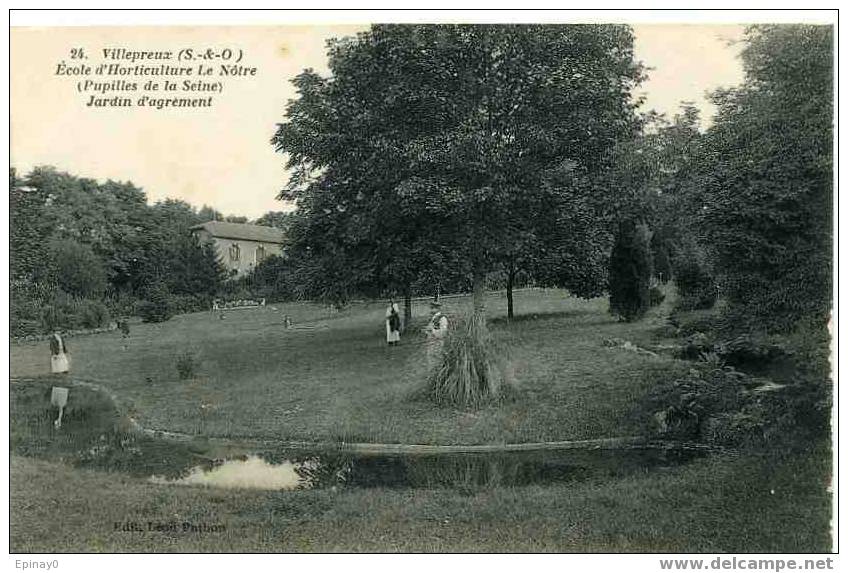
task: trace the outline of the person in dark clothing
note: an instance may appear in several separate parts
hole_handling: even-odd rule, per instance
[[[386,313],[386,324],[387,342],[390,346],[399,344],[400,338],[400,333],[401,321],[397,305],[391,301]]]

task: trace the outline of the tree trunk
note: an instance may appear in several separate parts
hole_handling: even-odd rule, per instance
[[[508,274],[506,288],[507,292],[508,318],[511,321],[514,317],[513,292],[514,281],[515,277],[515,270],[511,265]]]
[[[472,292],[473,308],[474,315],[478,315],[485,317],[486,275],[483,266],[478,263],[475,266],[473,274],[473,288]]]
[[[409,289],[407,289],[404,294],[404,313],[402,325],[402,330],[405,331],[408,326],[411,322],[412,318],[412,300],[411,293]]]

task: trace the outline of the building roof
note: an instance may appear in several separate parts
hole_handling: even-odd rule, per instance
[[[210,221],[190,228],[192,231],[205,230],[213,237],[256,241],[269,243],[282,244],[284,241],[283,231],[277,228],[250,224],[235,223],[220,221]]]

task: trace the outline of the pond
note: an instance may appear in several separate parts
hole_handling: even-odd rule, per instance
[[[626,476],[666,470],[685,463],[702,454],[696,451],[642,448],[621,450],[520,452],[426,455],[354,455],[335,452],[305,455],[264,453],[214,461],[192,467],[182,476],[170,478],[156,475],[149,478],[153,483],[234,489],[287,490],[326,488],[428,488],[475,489],[617,479]]]
[[[366,454],[336,449],[297,450],[289,446],[213,446],[202,441],[197,443],[161,438],[133,430],[121,417],[108,397],[92,388],[75,388],[75,407],[68,409],[60,431],[54,427],[55,411],[48,402],[52,386],[50,380],[12,385],[10,411],[11,419],[10,449],[13,454],[56,460],[89,469],[122,473],[161,484],[250,490],[295,490],[329,488],[447,488],[471,491],[494,487],[515,487],[586,481],[606,481],[653,472],[667,471],[705,453],[697,450],[666,447],[633,446],[618,448],[449,453]]]

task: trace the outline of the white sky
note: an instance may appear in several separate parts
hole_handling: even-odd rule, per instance
[[[227,214],[257,216],[284,206],[274,198],[286,179],[282,156],[274,152],[269,141],[282,118],[286,101],[295,95],[289,80],[308,66],[326,72],[324,45],[327,38],[355,33],[360,25],[289,27],[209,27],[13,28],[11,34],[11,162],[22,175],[37,165],[53,165],[72,174],[100,179],[130,180],[145,190],[151,202],[171,196],[199,206],[206,203]],[[88,99],[75,92],[75,80],[53,75],[57,61],[67,58],[69,48],[79,46],[91,52],[104,47],[125,47],[133,49],[178,49],[186,46],[239,47],[245,50],[245,63],[259,67],[256,79],[229,82],[212,110],[153,111],[135,108],[89,109],[82,104]],[[714,111],[705,98],[708,91],[737,84],[743,79],[738,45],[728,45],[728,41],[741,39],[742,25],[682,25],[635,24],[636,56],[652,69],[641,90],[647,97],[645,107],[673,116],[681,101],[694,101],[707,121]]]

